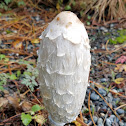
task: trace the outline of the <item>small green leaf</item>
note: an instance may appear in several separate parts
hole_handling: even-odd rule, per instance
[[[5,55],[4,54],[0,54],[0,60],[4,59],[5,57]]]
[[[3,8],[6,12],[8,10],[8,6],[5,5]]]
[[[84,111],[84,113],[88,113],[89,111],[89,109],[87,107]]]
[[[3,9],[5,5],[6,4],[2,2],[0,5],[0,8]]]
[[[4,0],[7,5],[13,0]]]
[[[33,74],[30,72],[26,71],[22,74],[31,76]]]
[[[9,58],[5,58],[4,60],[5,62],[9,61]]]
[[[66,5],[64,9],[67,10],[71,10],[71,6],[70,5]]]
[[[89,21],[91,18],[91,16],[86,17],[88,18]]]
[[[82,11],[80,11],[80,16],[83,17],[84,12]]]
[[[3,86],[0,86],[0,91],[3,91],[4,90]]]
[[[90,23],[91,22],[87,21],[87,25],[90,25]]]
[[[111,71],[112,77],[112,81],[116,80],[115,79],[115,75],[116,75],[114,71],[113,70]]]
[[[10,76],[10,80],[16,80],[17,78],[15,74],[11,74]]]
[[[12,33],[12,31],[8,30],[6,30],[7,35],[8,34]]]
[[[17,76],[18,78],[21,74],[21,71],[19,69],[17,72]]]
[[[37,104],[33,106],[32,107],[32,111],[35,112],[39,111],[43,108]]]
[[[24,1],[20,1],[16,4],[18,4],[18,6],[25,5],[25,2]]]
[[[21,115],[21,119],[24,125],[27,126],[32,120],[32,116],[28,114],[22,113]]]
[[[76,4],[77,3],[73,0],[72,5],[75,6]]]

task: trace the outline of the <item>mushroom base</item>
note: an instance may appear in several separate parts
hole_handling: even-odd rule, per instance
[[[50,123],[50,125],[53,126],[64,126],[65,124],[66,123],[56,122],[53,120],[52,119],[50,115],[49,114],[49,118],[48,116]]]

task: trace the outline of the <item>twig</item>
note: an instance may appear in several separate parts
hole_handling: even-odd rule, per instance
[[[10,69],[11,71],[14,70],[22,68],[21,67],[21,65],[19,65]],[[9,71],[9,69],[7,69],[1,72],[0,71],[0,75],[1,73],[5,73]],[[25,67],[26,67],[26,65],[22,66]]]
[[[125,106],[126,106],[126,104],[122,104],[124,105],[121,105],[118,107],[114,109],[116,111],[121,108]]]
[[[15,115],[9,118],[4,120],[2,123],[5,123],[9,121],[13,121],[11,120],[16,117],[21,115],[22,114],[19,114]]]
[[[105,122],[107,117],[108,111],[107,112],[104,119],[103,124],[103,126]]]
[[[80,118],[82,122],[83,120],[83,118],[81,110],[80,112]]]
[[[93,119],[90,108],[90,93],[89,91],[88,103],[88,107],[90,116],[92,121],[94,125],[95,126],[96,126],[96,125]]]
[[[109,42],[109,40],[107,40],[105,47],[107,51],[109,51],[107,47]]]
[[[31,93],[38,102],[39,103],[40,103],[42,107],[43,105],[42,104],[38,99],[32,92],[29,88],[27,89],[29,89]]]
[[[83,122],[77,117],[76,120],[77,121],[83,126],[89,126]]]

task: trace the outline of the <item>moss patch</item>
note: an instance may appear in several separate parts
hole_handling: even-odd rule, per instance
[[[115,38],[111,39],[109,39],[110,43],[113,44],[123,43],[126,42],[126,30],[118,30],[119,36]]]

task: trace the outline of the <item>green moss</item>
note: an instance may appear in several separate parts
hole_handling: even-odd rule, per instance
[[[106,36],[111,35],[110,32],[106,32],[105,34]]]
[[[119,36],[119,37],[114,38],[116,39],[109,39],[110,43],[112,44],[116,44],[121,43],[119,44],[126,42],[126,30],[118,30]]]
[[[118,30],[117,32],[121,35],[126,35],[126,29],[122,29],[124,30]]]

